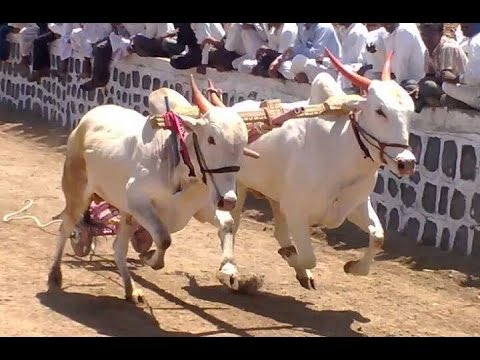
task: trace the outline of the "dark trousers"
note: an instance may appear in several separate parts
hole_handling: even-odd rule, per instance
[[[56,34],[49,30],[46,32],[41,34],[34,40],[33,47],[33,64],[32,69],[35,71],[49,69],[50,67],[50,59],[49,44],[57,38]]]
[[[151,39],[146,37],[142,35],[137,35],[133,38],[132,45],[133,49],[136,54],[142,57],[167,57],[169,58],[174,55],[179,55],[185,48],[185,47],[176,43],[175,39]]]
[[[232,51],[227,50],[223,48],[219,48],[211,49],[209,53],[209,59],[208,66],[216,69],[219,71],[229,71],[233,70],[232,62],[240,56],[236,53]]]
[[[196,44],[189,47],[189,51],[184,55],[177,55],[172,57],[170,61],[171,66],[177,69],[188,69],[199,66],[201,63],[202,55],[200,47]]]
[[[8,60],[10,53],[10,43],[7,39],[8,34],[11,32],[12,28],[7,24],[4,24],[0,25],[0,60],[4,61]]]
[[[92,53],[94,62],[93,67],[92,76],[92,80],[100,82],[108,82],[110,78],[110,64],[112,57],[112,48],[109,37],[100,41],[93,45]]]

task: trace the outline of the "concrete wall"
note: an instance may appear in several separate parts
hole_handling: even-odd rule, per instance
[[[379,216],[385,226],[405,233],[425,245],[440,247],[445,250],[453,250],[462,254],[480,253],[480,232],[470,227],[480,223],[480,176],[479,172],[480,146],[480,112],[452,111],[439,108],[424,110],[413,119],[410,140],[418,160],[418,171],[411,178],[399,180],[388,171],[381,171],[372,199]],[[70,62],[71,79],[63,84],[52,78],[43,79],[41,84],[29,83],[17,72],[13,62],[19,62],[18,45],[15,34],[12,38],[12,61],[2,63],[0,77],[0,100],[20,110],[32,111],[61,126],[73,128],[85,112],[99,104],[112,103],[132,108],[146,114],[148,107],[148,94],[153,90],[163,87],[169,87],[182,93],[190,100],[188,75],[194,70],[179,71],[170,67],[168,61],[162,59],[142,58],[133,55],[127,60],[112,64],[111,80],[106,87],[89,92],[80,91],[77,76],[81,71],[81,59],[77,58]],[[206,76],[194,74],[202,90],[207,86],[206,79],[211,78],[224,92],[224,99],[229,104],[248,99],[259,100],[273,98],[279,98],[286,102],[303,100],[309,97],[310,86],[239,74],[235,72],[221,73],[209,69]],[[56,43],[52,44],[52,69],[58,61]]]

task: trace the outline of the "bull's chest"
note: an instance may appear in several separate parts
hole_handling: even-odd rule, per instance
[[[164,199],[153,199],[152,204],[157,214],[170,233],[174,233],[183,229],[197,212],[208,204],[208,192],[203,186],[195,185],[180,191]]]
[[[358,180],[342,186],[338,186],[335,191],[331,192],[331,195],[327,197],[323,214],[324,215],[312,222],[319,225],[324,228],[328,228],[332,229],[341,226],[343,222],[347,219],[350,214],[358,205],[364,201],[366,201],[371,191],[369,187],[369,182]]]

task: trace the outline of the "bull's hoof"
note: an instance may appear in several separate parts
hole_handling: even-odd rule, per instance
[[[251,275],[240,275],[238,278],[238,289],[234,291],[239,293],[251,295],[255,294],[262,287],[264,283],[264,277],[265,276],[261,275],[249,274]]]
[[[145,299],[142,290],[138,289],[136,289],[131,293],[133,294],[126,294],[126,296],[125,297],[128,302],[135,304],[141,304],[145,303]]]
[[[369,274],[369,266],[362,262],[358,260],[354,260],[356,261],[351,261],[347,262],[344,266],[344,269],[345,273],[355,275],[361,276],[365,276]]]
[[[309,272],[307,276],[308,277],[300,277],[297,275],[296,277],[298,281],[302,287],[308,290],[316,290],[315,283],[315,281],[313,277]]]
[[[153,240],[151,236],[146,229],[140,227],[134,234],[131,240],[131,243],[135,251],[140,254],[144,254],[148,252],[153,244]]]
[[[233,290],[237,291],[239,288],[239,283],[236,270],[234,273],[228,272],[224,270],[219,270],[216,275],[217,279],[225,286],[230,289]]]
[[[49,272],[48,279],[48,288],[51,289],[57,289],[61,288],[62,284],[62,273],[60,268],[54,268]]]

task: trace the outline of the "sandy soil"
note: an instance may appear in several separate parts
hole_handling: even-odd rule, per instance
[[[153,313],[144,306],[136,306],[123,300],[123,291],[112,255],[112,238],[100,240],[94,260],[75,258],[68,243],[63,263],[64,287],[61,293],[46,293],[46,279],[55,244],[56,224],[44,230],[37,229],[31,221],[0,222],[0,257],[2,261],[0,273],[0,336],[294,336],[480,336],[480,262],[477,256],[469,258],[444,253],[437,249],[419,247],[413,241],[388,233],[383,253],[379,255],[368,277],[353,277],[342,272],[344,263],[359,256],[368,242],[367,236],[348,224],[327,234],[312,228],[312,237],[319,264],[315,270],[317,291],[307,291],[298,285],[293,271],[277,254],[278,245],[273,237],[270,214],[261,202],[250,200],[246,207],[243,220],[236,243],[236,255],[241,273],[265,274],[265,284],[260,293],[254,296],[233,294],[219,284],[214,275],[219,265],[221,253],[215,228],[193,221],[182,231],[173,235],[173,244],[167,253],[165,269],[158,271],[141,266],[134,250],[129,251],[129,262],[134,279],[144,290]],[[45,222],[62,209],[63,203],[60,181],[66,132],[51,127],[44,120],[2,109],[0,115],[0,215],[19,209],[25,199],[35,199],[35,204],[28,212],[38,216]]]

